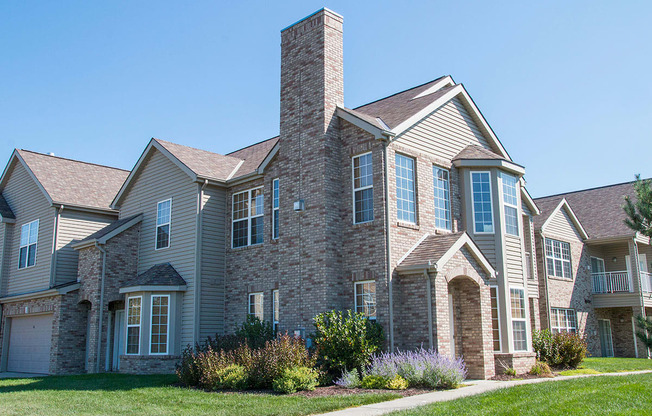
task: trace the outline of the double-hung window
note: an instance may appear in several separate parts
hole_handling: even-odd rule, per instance
[[[397,220],[412,223],[416,223],[415,192],[414,159],[397,153],[395,158],[396,172],[397,204]]]
[[[375,281],[355,282],[355,308],[356,312],[363,313],[368,319],[376,319],[376,285]]]
[[[573,309],[555,308],[551,308],[551,328],[553,333],[566,332],[573,333],[577,333],[577,322],[576,311]]]
[[[570,250],[570,244],[566,242],[545,238],[545,244],[546,266],[548,276],[551,276],[572,279],[571,257]]]
[[[274,332],[277,332],[280,318],[280,309],[279,294],[279,290],[277,289],[272,291],[273,315],[273,328]]]
[[[448,170],[433,166],[434,192],[435,220],[435,227],[448,230],[452,229],[451,228],[450,189],[450,175]]]
[[[151,298],[151,329],[150,354],[168,354],[169,323],[169,303],[170,299],[169,295],[153,295]]]
[[[140,352],[140,333],[142,313],[141,314],[142,297],[138,296],[139,297],[130,297],[127,301],[127,331],[126,354],[133,355],[138,355]]]
[[[170,235],[171,213],[171,208],[172,200],[168,199],[157,203],[156,239],[156,249],[162,249],[170,247]]]
[[[19,269],[34,266],[36,261],[37,244],[38,236],[39,220],[36,220],[21,226],[21,235],[19,251],[19,262],[18,267]]]
[[[517,185],[517,178],[512,175],[501,173],[502,184],[505,222],[505,232],[510,235],[519,236],[518,217],[518,208]]]
[[[514,349],[516,351],[527,351],[527,334],[526,313],[525,304],[524,289],[518,288],[510,288],[512,322],[512,330]]]
[[[263,219],[263,209],[264,205],[263,188],[261,187],[234,194],[232,208],[233,215],[232,224],[232,247],[235,248],[263,243],[264,224]]]
[[[361,223],[373,221],[374,217],[373,206],[373,180],[372,157],[372,153],[365,154],[356,156],[352,158],[353,179],[353,197],[354,223]]]
[[[501,340],[500,327],[499,306],[499,302],[497,290],[497,287],[493,286],[491,288],[490,286],[491,304],[492,330],[493,338],[493,347],[494,351],[501,351]]]
[[[249,293],[249,303],[248,314],[256,317],[262,321],[264,317],[263,308],[263,295],[262,291],[257,293]]]
[[[279,239],[279,197],[280,193],[279,184],[279,179],[274,179],[272,182],[272,235],[272,239]]]
[[[474,227],[474,233],[494,233],[493,216],[490,176],[490,172],[471,172],[472,192],[472,199]]]

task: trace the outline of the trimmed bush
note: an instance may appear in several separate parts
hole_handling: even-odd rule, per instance
[[[546,363],[553,367],[566,368],[577,368],[586,356],[587,352],[587,344],[584,338],[574,333],[560,333],[552,334],[548,329],[533,332],[533,347],[537,355],[537,359]]]
[[[289,394],[304,390],[311,391],[315,389],[317,385],[317,379],[318,375],[316,370],[306,367],[298,367],[294,368],[285,368],[281,376],[275,379],[272,384],[274,391],[282,393]]]
[[[351,370],[349,371],[345,371],[339,379],[335,381],[335,384],[341,387],[348,388],[358,388],[361,384],[361,380],[357,370]]]
[[[387,388],[393,390],[403,390],[407,389],[409,385],[408,384],[407,380],[399,375],[396,375],[396,376],[387,382]]]
[[[370,362],[373,354],[380,350],[384,342],[384,337],[382,329],[379,324],[366,318],[363,313],[356,313],[349,310],[345,312],[339,311],[332,311],[319,314],[314,319],[315,333],[313,337],[318,356],[318,362],[324,370],[334,377],[338,377],[347,369],[354,369],[361,373]]]
[[[399,351],[395,353],[382,353],[375,356],[366,370],[366,374],[382,377],[386,380],[391,380],[398,375],[405,379],[410,387],[445,388],[453,388],[459,385],[466,377],[466,370],[462,358],[454,359],[439,354],[433,350],[422,349],[414,351]]]
[[[243,390],[248,387],[247,382],[248,377],[245,369],[243,366],[235,364],[230,364],[225,367],[219,368],[215,368],[214,371],[204,373],[203,384],[205,388],[212,390],[230,389],[235,390]]]
[[[250,356],[243,355],[240,359],[248,369],[251,387],[256,388],[270,388],[274,380],[282,376],[283,372],[287,369],[299,367],[304,367],[313,368],[315,365],[315,360],[311,357],[303,339],[285,334],[266,343],[264,347],[257,350],[249,350]]]
[[[273,339],[275,335],[271,323],[267,321],[262,321],[257,317],[253,315],[247,315],[246,320],[236,332],[235,336],[245,342],[250,348],[255,349],[262,348],[269,341]]]
[[[541,361],[537,361],[534,366],[530,369],[529,373],[532,375],[538,376],[543,375],[549,375],[553,372],[552,371],[550,367],[547,363]]]
[[[367,389],[383,389],[387,388],[388,379],[382,376],[378,375],[367,375],[363,377],[360,387]]]

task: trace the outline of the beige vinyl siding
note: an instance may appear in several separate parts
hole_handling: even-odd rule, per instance
[[[496,249],[495,234],[471,234],[474,241],[480,249],[492,266],[496,268]]]
[[[525,203],[522,203],[521,206],[521,208],[523,215],[532,216],[532,213]]]
[[[640,295],[637,293],[610,293],[608,294],[592,294],[592,306],[595,308],[618,307],[625,307],[640,306]]]
[[[78,252],[72,248],[72,245],[109,224],[117,219],[117,215],[113,216],[73,210],[64,208],[60,216],[58,225],[57,242],[55,280],[55,284],[61,284],[77,280]]]
[[[121,219],[142,212],[143,216],[140,235],[138,273],[142,273],[156,264],[169,262],[187,283],[187,289],[183,295],[181,325],[181,347],[194,342],[195,315],[194,310],[194,287],[196,236],[198,185],[192,182],[189,176],[157,150],[152,153],[143,163],[141,172],[135,177],[131,187],[124,198],[120,210]],[[157,209],[157,203],[172,197],[170,236],[170,248],[155,250],[155,233]]]
[[[455,98],[439,108],[402,134],[397,138],[398,142],[415,150],[433,155],[441,159],[449,161],[468,145],[472,144],[481,146],[491,150],[491,146],[482,134],[462,103]]]
[[[224,330],[225,296],[224,292],[226,259],[226,222],[227,218],[226,207],[227,199],[226,190],[219,188],[207,187],[204,191],[203,200],[202,223],[201,274],[200,314],[200,340],[209,336],[213,337],[217,334],[223,334]]]
[[[582,237],[574,225],[572,220],[565,209],[562,208],[555,214],[545,228],[544,233],[547,237],[559,239],[559,240],[569,242],[582,241]]]
[[[41,190],[20,161],[16,161],[13,168],[8,172],[9,177],[2,193],[16,217],[16,221],[13,226],[15,231],[9,244],[9,263],[7,267],[7,280],[6,295],[11,295],[49,289],[50,285],[50,272],[52,255],[55,208],[51,206]],[[21,225],[39,219],[36,262],[35,266],[18,270]]]
[[[508,279],[512,283],[519,284],[523,284],[525,276],[524,272],[521,242],[520,237],[504,234],[505,248],[505,257]]]
[[[5,249],[6,245],[5,243],[5,239],[7,235],[7,228],[11,226],[6,223],[0,223],[0,257],[0,274],[0,298],[4,295],[5,291],[6,281],[5,275],[6,269],[4,262],[5,256]]]

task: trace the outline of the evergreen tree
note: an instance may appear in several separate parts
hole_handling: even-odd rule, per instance
[[[625,223],[628,227],[648,237],[652,238],[652,179],[642,180],[639,175],[636,175],[636,183],[633,185],[636,193],[636,201],[631,201],[633,200],[626,195],[624,210],[627,216]]]

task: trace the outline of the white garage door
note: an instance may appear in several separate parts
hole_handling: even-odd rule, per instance
[[[53,314],[41,315],[11,318],[11,322],[8,353],[7,371],[15,372],[38,373],[46,374],[49,373],[50,350],[52,330],[52,324]]]

